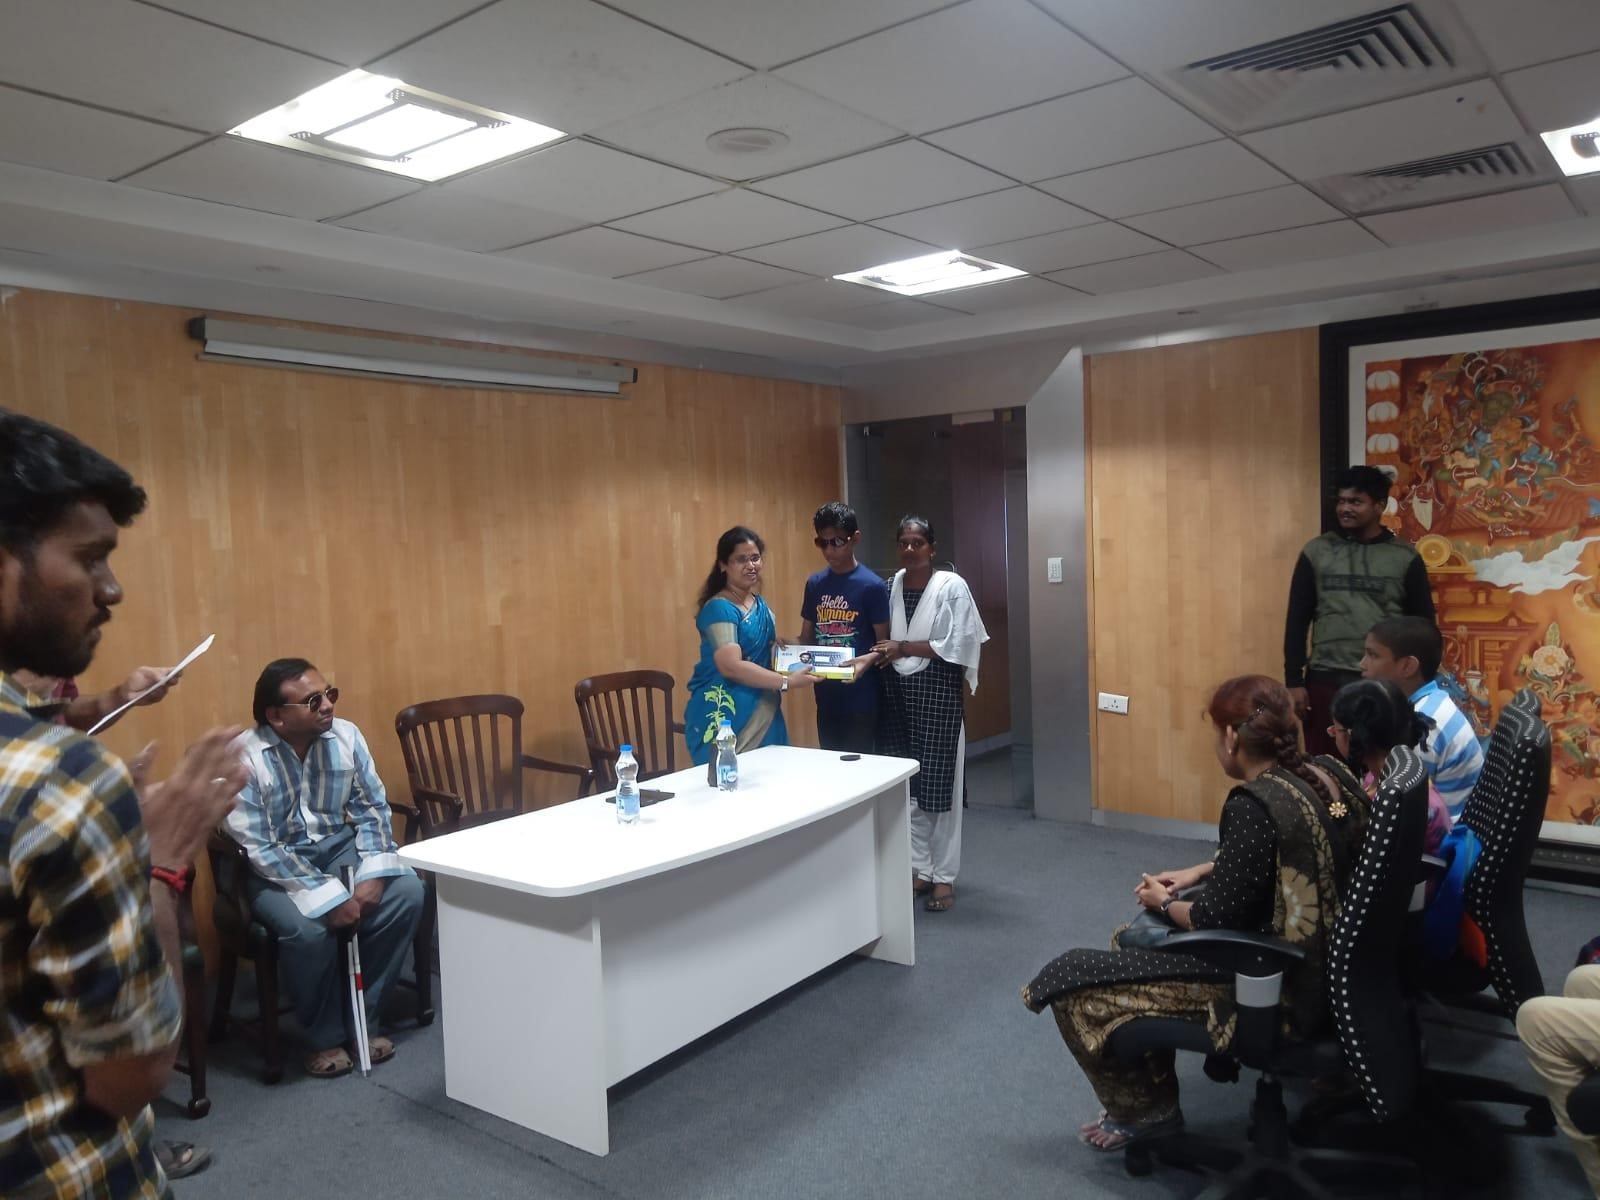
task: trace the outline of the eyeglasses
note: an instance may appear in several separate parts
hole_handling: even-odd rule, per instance
[[[278,707],[305,707],[308,711],[313,713],[319,710],[324,700],[331,706],[336,705],[339,699],[340,692],[338,687],[330,687],[323,691],[314,693],[301,700],[293,701],[280,701]]]
[[[815,546],[822,549],[831,548],[842,548],[850,543],[851,538],[838,536],[828,537],[817,536],[813,539]]]

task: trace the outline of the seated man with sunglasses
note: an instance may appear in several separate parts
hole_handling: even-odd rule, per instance
[[[807,579],[803,593],[800,645],[851,646],[856,675],[853,682],[824,682],[815,687],[819,742],[823,749],[859,753],[874,752],[879,708],[879,681],[874,670],[879,658],[871,648],[889,634],[889,594],[882,578],[856,560],[855,549],[861,539],[857,514],[848,504],[836,501],[822,505],[814,515],[815,543],[827,565]]]
[[[227,832],[244,847],[253,868],[245,889],[254,916],[277,935],[297,1019],[312,1050],[304,1064],[309,1075],[328,1078],[349,1073],[354,1062],[344,1045],[352,1038],[346,978],[340,971],[340,931],[358,931],[369,1028],[377,1029],[385,997],[398,974],[421,913],[424,893],[420,879],[399,861],[386,794],[363,736],[355,724],[333,717],[339,694],[308,661],[291,657],[270,662],[257,680],[252,710],[256,726],[236,741],[250,777],[226,823]],[[379,1035],[369,1041],[374,1064],[393,1057],[393,1041]],[[353,867],[353,892],[340,881],[340,867]]]

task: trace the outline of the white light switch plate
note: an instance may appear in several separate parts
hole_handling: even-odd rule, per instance
[[[1047,583],[1059,584],[1063,582],[1063,559],[1059,557],[1047,557]]]
[[[1099,692],[1098,697],[1098,710],[1111,713],[1128,714],[1129,696],[1113,693]]]

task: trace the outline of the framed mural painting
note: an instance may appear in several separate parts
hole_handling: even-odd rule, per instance
[[[1543,836],[1600,847],[1600,318],[1346,343],[1345,463],[1370,463],[1389,473],[1394,484],[1385,523],[1416,546],[1430,572],[1445,649],[1439,678],[1485,741],[1501,706],[1515,691],[1529,686],[1541,697],[1552,740],[1552,777]]]

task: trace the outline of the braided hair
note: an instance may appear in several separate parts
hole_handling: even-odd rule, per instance
[[[1339,800],[1300,749],[1300,726],[1287,690],[1281,683],[1263,675],[1247,675],[1228,680],[1216,689],[1207,707],[1207,714],[1218,730],[1231,728],[1236,731],[1241,749],[1252,758],[1267,759],[1306,782],[1330,804]]]
[[[1391,680],[1363,679],[1342,687],[1334,697],[1331,707],[1332,719],[1349,733],[1349,761],[1353,767],[1364,768],[1373,757],[1385,757],[1395,746],[1418,746],[1435,726],[1432,720],[1414,710],[1404,690]]]

